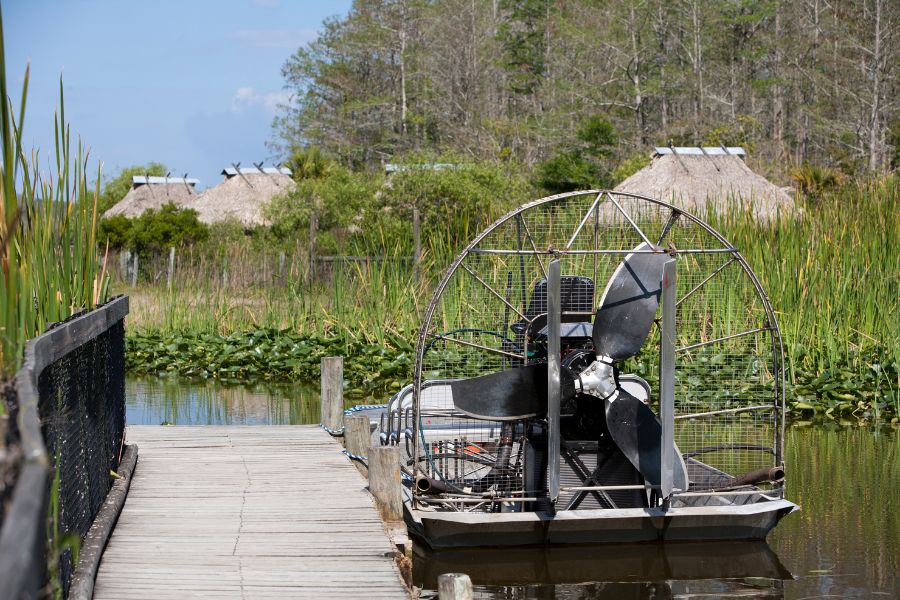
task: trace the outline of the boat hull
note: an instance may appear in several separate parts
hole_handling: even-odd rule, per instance
[[[410,534],[434,549],[488,546],[505,546],[658,542],[762,540],[782,517],[799,508],[788,500],[774,500],[738,506],[715,506],[670,508],[600,509],[561,511],[555,514],[543,512],[493,513],[428,511],[411,508],[409,502],[405,506],[405,517]]]

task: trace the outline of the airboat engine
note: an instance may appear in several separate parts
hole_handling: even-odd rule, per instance
[[[425,312],[417,344],[414,383],[392,399],[382,439],[404,447],[409,481],[406,520],[411,531],[432,546],[761,538],[796,506],[784,499],[782,346],[774,312],[755,275],[737,249],[709,225],[665,202],[619,192],[589,191],[557,195],[527,204],[507,214],[474,239],[447,270]]]

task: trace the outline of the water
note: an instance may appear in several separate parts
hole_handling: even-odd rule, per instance
[[[640,545],[463,551],[431,553],[418,549],[413,562],[414,583],[423,589],[423,597],[435,597],[436,577],[445,572],[468,572],[473,579],[477,598],[530,599],[667,599],[671,598],[700,599],[731,597],[767,599],[870,598],[900,598],[900,434],[897,429],[860,427],[855,424],[808,426],[791,426],[786,436],[789,499],[802,506],[802,511],[787,516],[768,538],[768,543]],[[214,382],[191,383],[172,379],[128,379],[127,384],[127,416],[129,424],[298,424],[319,422],[317,387],[293,384],[263,384],[252,386],[227,386]]]
[[[126,378],[126,423],[133,425],[251,425],[306,424],[320,423],[319,388],[308,384],[286,383],[262,383],[250,385],[226,385],[216,381],[191,381],[181,378]]]

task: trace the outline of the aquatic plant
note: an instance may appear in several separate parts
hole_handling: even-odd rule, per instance
[[[3,267],[0,277],[0,374],[8,379],[22,363],[25,341],[45,331],[48,324],[62,320],[79,310],[93,308],[108,296],[108,277],[98,257],[97,219],[96,200],[100,188],[89,189],[87,181],[87,152],[79,139],[73,152],[70,127],[65,118],[62,80],[59,89],[59,106],[55,118],[55,149],[51,175],[39,171],[38,151],[27,152],[21,144],[30,71],[26,67],[17,117],[12,110],[13,104],[8,95],[2,37],[2,16],[0,16],[0,131],[2,135],[2,160],[0,164],[0,251]],[[96,178],[99,186],[99,166]]]

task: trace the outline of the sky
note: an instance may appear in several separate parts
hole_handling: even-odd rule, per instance
[[[315,37],[325,18],[346,14],[352,0],[155,0],[146,3],[133,0],[1,0],[5,40],[7,78],[14,105],[18,107],[26,64],[31,65],[23,143],[39,150],[46,161],[53,146],[53,117],[59,98],[59,76],[63,76],[66,119],[91,149],[91,159],[102,162],[104,181],[124,167],[156,161],[164,163],[175,177],[186,173],[199,179],[201,188],[218,184],[222,168],[238,162],[246,166],[264,160],[268,164],[275,158],[265,144],[272,136],[271,123],[279,105],[289,98],[279,71],[288,57]]]

